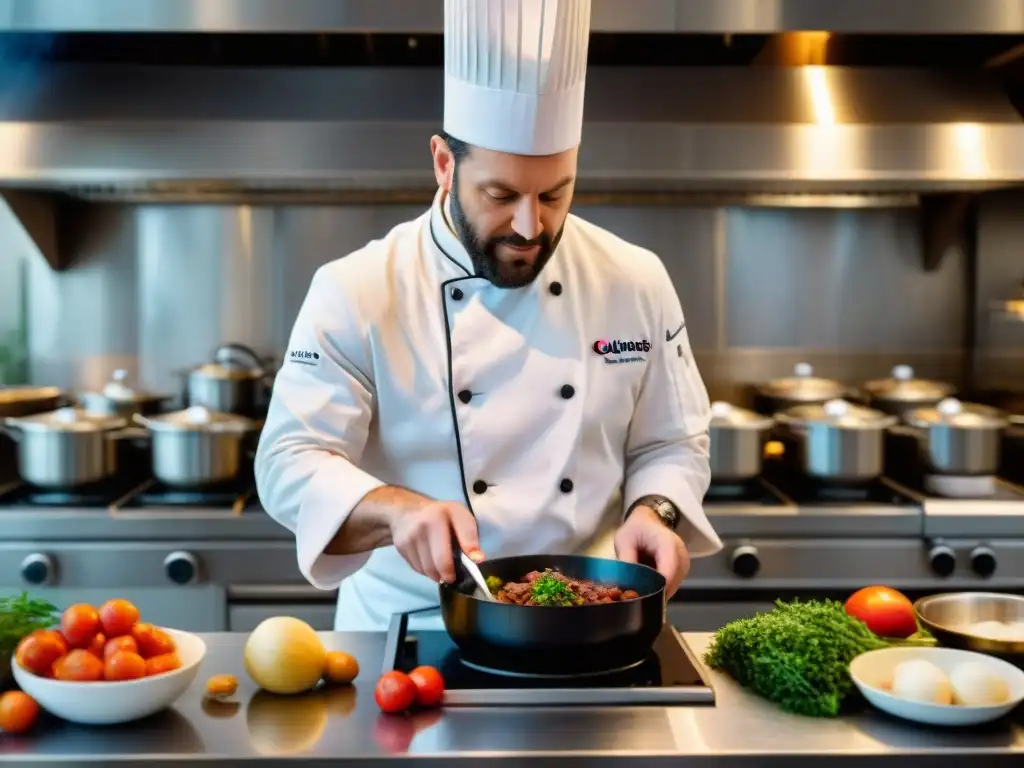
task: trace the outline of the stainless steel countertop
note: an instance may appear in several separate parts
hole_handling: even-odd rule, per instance
[[[1024,717],[1019,710],[1010,720],[970,731],[941,730],[919,727],[869,711],[832,721],[789,716],[743,690],[725,676],[710,674],[717,696],[716,707],[544,709],[456,708],[404,716],[380,715],[373,698],[373,686],[381,669],[384,635],[324,633],[327,646],[352,652],[361,662],[361,673],[353,686],[301,697],[276,697],[258,692],[243,671],[241,652],[244,634],[204,634],[210,649],[194,685],[173,709],[142,722],[114,728],[82,728],[45,718],[30,737],[0,736],[0,763],[53,766],[112,765],[120,766],[266,766],[343,760],[347,766],[380,766],[415,757],[419,765],[442,766],[457,760],[486,760],[491,764],[543,766],[664,764],[770,766],[818,765],[823,758],[843,759],[842,765],[903,766],[960,766],[965,757],[984,759],[986,766],[1019,764],[1024,757]],[[241,681],[236,703],[204,708],[201,694],[207,677],[220,673],[235,673]],[[695,654],[702,654],[711,636],[687,633],[684,638]]]
[[[224,509],[206,508],[167,508],[127,509],[111,512],[105,509],[69,507],[65,508],[26,507],[0,508],[0,541],[51,541],[55,539],[85,541],[148,541],[197,539],[292,540],[293,534],[256,505],[239,514]],[[765,537],[805,536],[868,538],[921,537],[925,518],[920,507],[877,506],[795,507],[787,506],[769,507],[741,504],[708,504],[705,511],[721,536]]]

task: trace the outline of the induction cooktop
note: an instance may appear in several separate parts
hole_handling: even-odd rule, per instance
[[[397,614],[392,619],[387,636],[383,671],[399,670],[407,672],[420,665],[429,665],[438,669],[444,678],[446,687],[444,705],[449,706],[669,705],[714,705],[714,693],[676,629],[668,624],[664,625],[647,658],[640,664],[625,670],[584,676],[542,677],[504,674],[469,666],[461,660],[458,648],[445,631],[407,632],[409,614]]]

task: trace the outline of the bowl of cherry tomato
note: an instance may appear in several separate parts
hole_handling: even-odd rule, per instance
[[[137,608],[126,600],[110,600],[98,608],[84,604],[72,605],[64,611],[59,628],[36,630],[21,640],[11,661],[11,669],[17,685],[46,711],[70,722],[91,725],[119,724],[147,717],[173,704],[193,682],[206,652],[205,642],[195,635],[142,622]]]

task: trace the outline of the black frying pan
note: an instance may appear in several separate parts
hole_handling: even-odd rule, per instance
[[[487,560],[479,566],[484,577],[496,576],[504,581],[518,581],[533,570],[555,569],[570,577],[637,591],[641,597],[621,602],[567,607],[547,606],[526,606],[490,601],[474,596],[475,584],[456,556],[457,579],[454,584],[440,584],[440,609],[448,633],[459,648],[463,661],[479,667],[511,673],[569,676],[610,671],[643,662],[663,627],[665,611],[665,578],[649,566],[599,558],[567,555],[531,555]]]

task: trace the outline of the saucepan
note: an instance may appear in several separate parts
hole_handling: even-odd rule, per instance
[[[452,584],[439,585],[441,613],[447,632],[459,649],[463,662],[475,667],[516,675],[573,676],[604,673],[628,668],[645,661],[665,622],[665,578],[650,566],[609,559],[574,555],[528,555],[487,560],[478,565],[484,578],[520,583],[528,573],[550,569],[567,577],[636,592],[637,598],[596,604],[572,605],[523,605],[489,600],[475,595],[476,584],[456,557],[457,580]]]

